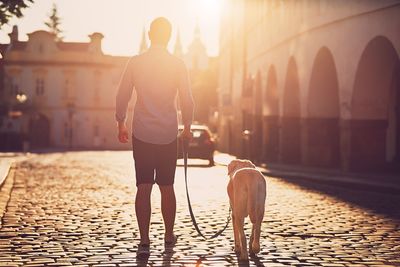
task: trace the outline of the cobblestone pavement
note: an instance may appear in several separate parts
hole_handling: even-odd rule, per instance
[[[203,241],[197,237],[191,223],[186,205],[182,165],[177,170],[176,184],[178,207],[176,233],[180,235],[178,244],[173,251],[165,251],[163,245],[163,226],[160,214],[159,191],[154,187],[151,233],[152,241],[150,258],[145,262],[134,259],[138,235],[134,212],[134,176],[131,152],[71,152],[39,155],[19,164],[15,171],[14,184],[0,230],[0,266],[147,266],[233,266],[239,264],[233,250],[233,235],[231,226],[222,236],[214,240]],[[262,227],[262,249],[258,257],[239,265],[262,266],[400,266],[400,196],[379,194],[315,184],[293,184],[274,178],[267,178],[268,191],[266,213]],[[206,233],[212,234],[223,225],[228,210],[226,166],[209,168],[193,164],[189,170],[191,196],[198,222]],[[189,161],[196,164],[204,162]]]

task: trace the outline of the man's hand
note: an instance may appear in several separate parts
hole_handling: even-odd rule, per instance
[[[118,123],[118,139],[120,143],[128,143],[128,131],[126,126],[125,123]]]

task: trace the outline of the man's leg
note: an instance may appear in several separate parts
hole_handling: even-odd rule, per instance
[[[175,239],[173,230],[175,221],[176,211],[176,200],[175,196],[174,187],[173,185],[160,185],[159,188],[160,188],[161,196],[161,204],[162,214],[164,222],[165,228],[165,237],[164,237],[166,242],[171,242]]]
[[[137,190],[135,204],[135,208],[140,234],[140,244],[150,244],[149,233],[149,229],[151,213],[151,193],[153,184],[140,184],[137,186]]]
[[[165,242],[174,242],[176,238],[174,235],[174,227],[176,212],[176,201],[174,189],[174,180],[176,167],[177,155],[177,139],[168,144],[158,146],[157,156],[157,163],[155,181],[159,186],[161,194],[161,207],[165,228],[165,234],[164,238]]]

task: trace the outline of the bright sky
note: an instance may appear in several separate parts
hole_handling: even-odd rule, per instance
[[[26,34],[41,29],[46,29],[44,23],[48,18],[54,2],[58,8],[58,13],[62,20],[61,25],[66,41],[89,42],[88,35],[94,32],[101,32],[105,37],[103,41],[103,50],[106,54],[119,55],[132,55],[137,54],[142,36],[143,27],[148,31],[151,22],[155,17],[163,16],[169,19],[173,25],[173,32],[169,48],[171,52],[175,42],[177,29],[179,29],[183,48],[185,52],[193,37],[194,30],[197,20],[200,27],[202,40],[205,45],[209,55],[214,56],[218,54],[219,36],[219,13],[223,9],[221,0],[105,0],[34,0],[30,7],[24,10],[24,17],[20,19],[13,18],[9,24],[0,28],[0,43],[9,43],[8,34],[11,30],[12,25],[18,25],[20,40],[27,40]]]

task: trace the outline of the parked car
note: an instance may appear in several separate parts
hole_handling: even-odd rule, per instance
[[[209,160],[209,165],[212,166],[214,165],[214,161],[215,141],[211,132],[206,125],[192,125],[191,128],[193,135],[193,137],[189,144],[188,158],[196,158]],[[182,140],[178,140],[178,158],[183,158],[182,144]],[[183,129],[183,126],[179,126],[180,133]]]

